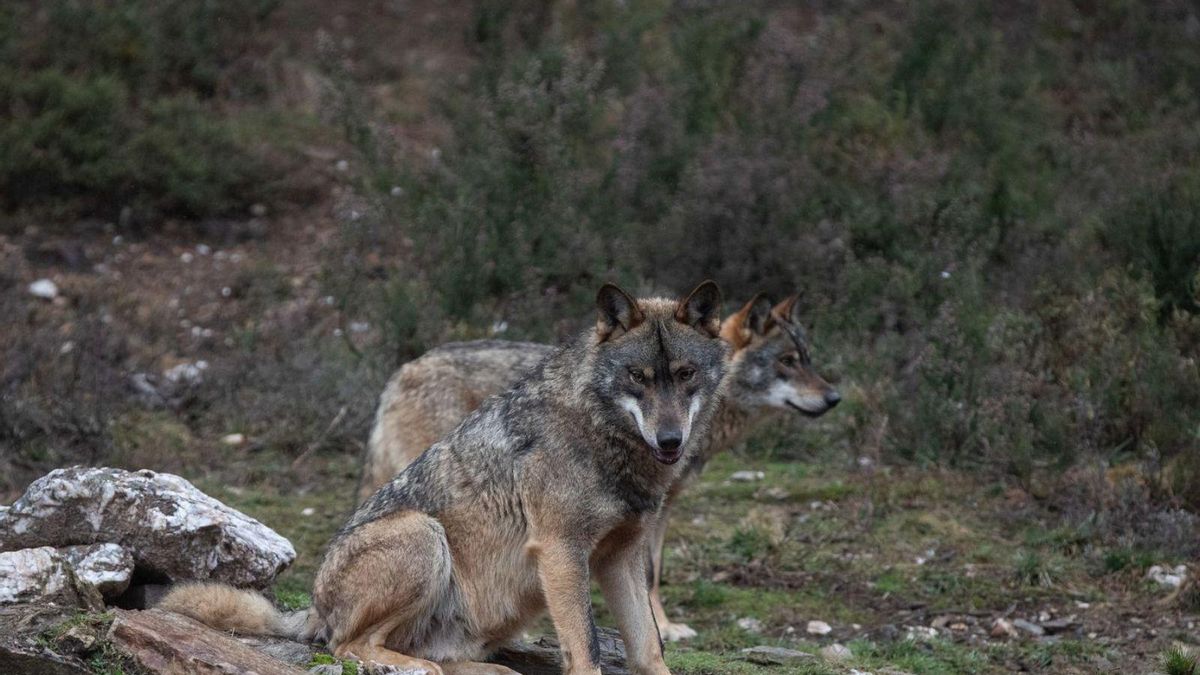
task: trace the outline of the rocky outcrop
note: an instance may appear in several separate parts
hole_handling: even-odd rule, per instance
[[[169,580],[212,579],[243,587],[264,588],[296,558],[292,544],[265,525],[211,498],[178,476],[145,470],[133,472],[109,468],[73,467],[54,471],[31,484],[23,496],[9,508],[0,512],[0,552],[47,546],[62,547],[107,543],[119,545],[129,553],[139,571],[147,576]]]

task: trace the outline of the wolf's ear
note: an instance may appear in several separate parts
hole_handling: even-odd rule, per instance
[[[764,335],[771,325],[770,315],[772,306],[768,298],[762,293],[758,293],[737,312],[724,320],[721,327],[721,338],[729,342],[735,350],[745,347],[752,339],[754,335]]]
[[[601,342],[613,339],[632,329],[644,321],[644,316],[636,300],[617,286],[611,283],[605,283],[599,290],[596,301],[599,314],[597,325],[597,334]]]
[[[774,319],[788,323],[798,325],[800,324],[800,306],[798,302],[799,294],[793,294],[775,306],[771,311],[771,315]]]
[[[715,282],[709,280],[701,283],[683,300],[677,306],[674,316],[680,322],[691,326],[712,337],[719,337],[721,325],[720,318],[721,292]]]

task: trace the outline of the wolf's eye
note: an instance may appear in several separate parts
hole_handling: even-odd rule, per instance
[[[784,366],[790,368],[795,367],[798,362],[798,357],[793,353],[783,354],[779,359],[780,363]]]
[[[646,378],[643,372],[639,370],[634,369],[630,369],[629,372],[630,378],[635,384],[642,385],[646,384]]]
[[[687,382],[691,380],[695,376],[696,372],[694,368],[689,367],[685,367],[677,371],[677,376],[681,382]]]

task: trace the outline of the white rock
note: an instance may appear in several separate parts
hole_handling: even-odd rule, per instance
[[[920,626],[910,626],[906,628],[905,639],[911,641],[918,641],[920,642],[932,640],[938,637],[938,631],[932,627]]]
[[[763,628],[762,623],[757,618],[751,617],[744,617],[737,620],[737,626],[743,630],[750,633],[761,633]]]
[[[759,481],[765,479],[765,473],[761,471],[756,471],[745,470],[734,472],[730,477],[730,481],[743,482],[750,482]]]
[[[839,643],[834,643],[824,647],[819,650],[819,654],[828,661],[837,662],[850,660],[854,656],[849,648]]]
[[[301,516],[309,517],[315,514],[315,509],[312,507],[307,507],[301,510]]]
[[[205,244],[198,244],[195,248],[196,253],[202,256],[206,256],[210,255],[212,251],[211,247]]]
[[[818,620],[811,620],[807,622],[806,629],[806,633],[813,635],[826,635],[832,632],[832,627],[826,622]]]
[[[1146,577],[1163,586],[1177,588],[1183,584],[1187,576],[1187,566],[1182,564],[1172,568],[1161,565],[1154,565],[1149,568]]]
[[[194,259],[194,255],[190,252],[185,251],[181,254],[180,258],[181,262],[187,264],[191,263]]]
[[[34,547],[0,553],[0,605],[18,603],[55,604],[70,606],[97,607],[102,605],[99,595],[94,588],[78,579],[69,562],[59,551],[51,547]]]
[[[296,558],[292,544],[268,527],[206,495],[178,476],[150,471],[127,472],[121,469],[73,467],[54,471],[34,482],[10,509],[0,515],[0,551],[45,546],[61,547],[84,543],[119,543],[131,552],[138,570],[166,577],[172,581],[203,579],[219,580],[237,586],[264,587]]]
[[[221,442],[226,445],[233,446],[240,446],[246,441],[244,434],[238,433],[231,433],[222,437]]]
[[[45,278],[32,282],[28,287],[28,292],[36,297],[48,300],[52,300],[59,296],[59,290],[56,284],[50,279]]]
[[[203,380],[203,373],[208,369],[209,365],[207,361],[203,360],[198,360],[193,363],[182,363],[163,371],[163,377],[168,381],[175,384],[200,384]]]
[[[126,548],[114,543],[96,544],[67,547],[59,550],[71,565],[78,577],[96,587],[104,597],[110,598],[118,596],[128,588],[134,569],[133,555]]]
[[[742,649],[741,652],[746,660],[756,663],[768,665],[783,665],[803,661],[808,661],[816,658],[811,654],[795,650],[778,647],[766,646],[756,646]]]

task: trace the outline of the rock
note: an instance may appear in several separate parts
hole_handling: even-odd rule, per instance
[[[1156,565],[1152,566],[1148,569],[1146,577],[1164,587],[1177,588],[1181,586],[1187,577],[1187,566],[1182,564],[1172,568],[1161,565]]]
[[[990,629],[990,635],[995,638],[1004,638],[1002,637],[1014,638],[1019,637],[1019,634],[1011,621],[1004,618],[997,618]]]
[[[852,651],[845,646],[839,643],[834,643],[824,647],[819,651],[819,655],[828,661],[835,662],[840,662],[850,660],[853,656]]]
[[[0,553],[0,604],[38,603],[90,609],[103,607],[103,603],[99,594],[94,587],[78,578],[67,559],[56,549],[49,547],[38,547]]]
[[[741,482],[750,482],[759,481],[765,479],[765,473],[761,471],[754,471],[745,470],[734,472],[730,477],[730,481]]]
[[[100,543],[118,543],[132,554],[138,572],[171,580],[214,579],[241,587],[264,588],[296,558],[292,544],[265,525],[209,497],[178,476],[144,470],[132,472],[117,469],[73,467],[54,471],[31,484],[24,495],[0,516],[0,552],[39,546],[66,546]]]
[[[106,599],[118,596],[128,588],[134,567],[133,555],[119,544],[105,543],[82,546],[73,546],[60,549],[62,553],[70,563],[79,578],[95,586]]]
[[[796,663],[802,661],[808,661],[816,658],[814,655],[801,651],[778,647],[760,645],[755,647],[745,648],[741,650],[745,660],[762,665],[783,665]]]
[[[525,675],[558,675],[562,672],[560,647],[555,637],[545,636],[533,642],[522,641],[511,643],[499,651],[490,661],[506,666]],[[598,633],[600,652],[600,670],[602,675],[628,675],[629,672],[625,664],[625,652],[623,643],[616,631],[606,628],[599,628]]]
[[[32,296],[47,300],[53,300],[59,296],[59,290],[56,284],[51,280],[47,278],[42,278],[28,285],[28,291]]]
[[[35,605],[12,605],[0,606],[0,673],[25,673],[41,675],[90,675],[94,671],[75,655],[55,653],[43,635],[78,613],[77,608],[40,604]]]
[[[1060,618],[1042,622],[1040,625],[1047,633],[1053,635],[1067,632],[1080,628],[1080,623],[1076,621],[1074,616],[1069,617]]]
[[[818,620],[811,620],[807,623],[806,630],[807,633],[813,635],[826,635],[832,632],[832,627],[826,622]]]
[[[924,642],[936,639],[939,635],[938,630],[931,627],[921,626],[908,626],[906,629],[905,639],[909,641]]]
[[[237,636],[239,642],[259,652],[293,665],[306,667],[320,651],[311,644],[281,638],[266,636]]]
[[[185,362],[164,370],[162,374],[166,381],[178,385],[182,384],[191,385],[199,384],[203,382],[203,373],[208,369],[209,365],[206,360],[198,360],[193,363]]]
[[[309,668],[308,672],[312,675],[343,675],[343,666],[340,664],[321,664]]]
[[[117,609],[108,635],[114,646],[141,666],[153,672],[221,674],[300,675],[304,670],[258,652],[226,634],[212,629],[187,617],[156,609],[137,611]]]
[[[750,633],[761,633],[763,628],[762,623],[757,618],[751,617],[744,617],[737,620],[736,625],[743,630]]]
[[[1031,635],[1037,637],[1043,636],[1046,631],[1039,625],[1023,619],[1016,619],[1011,622],[1014,627]]]
[[[226,445],[233,446],[239,446],[245,443],[245,438],[244,434],[238,433],[232,433],[222,437],[221,442]]]

